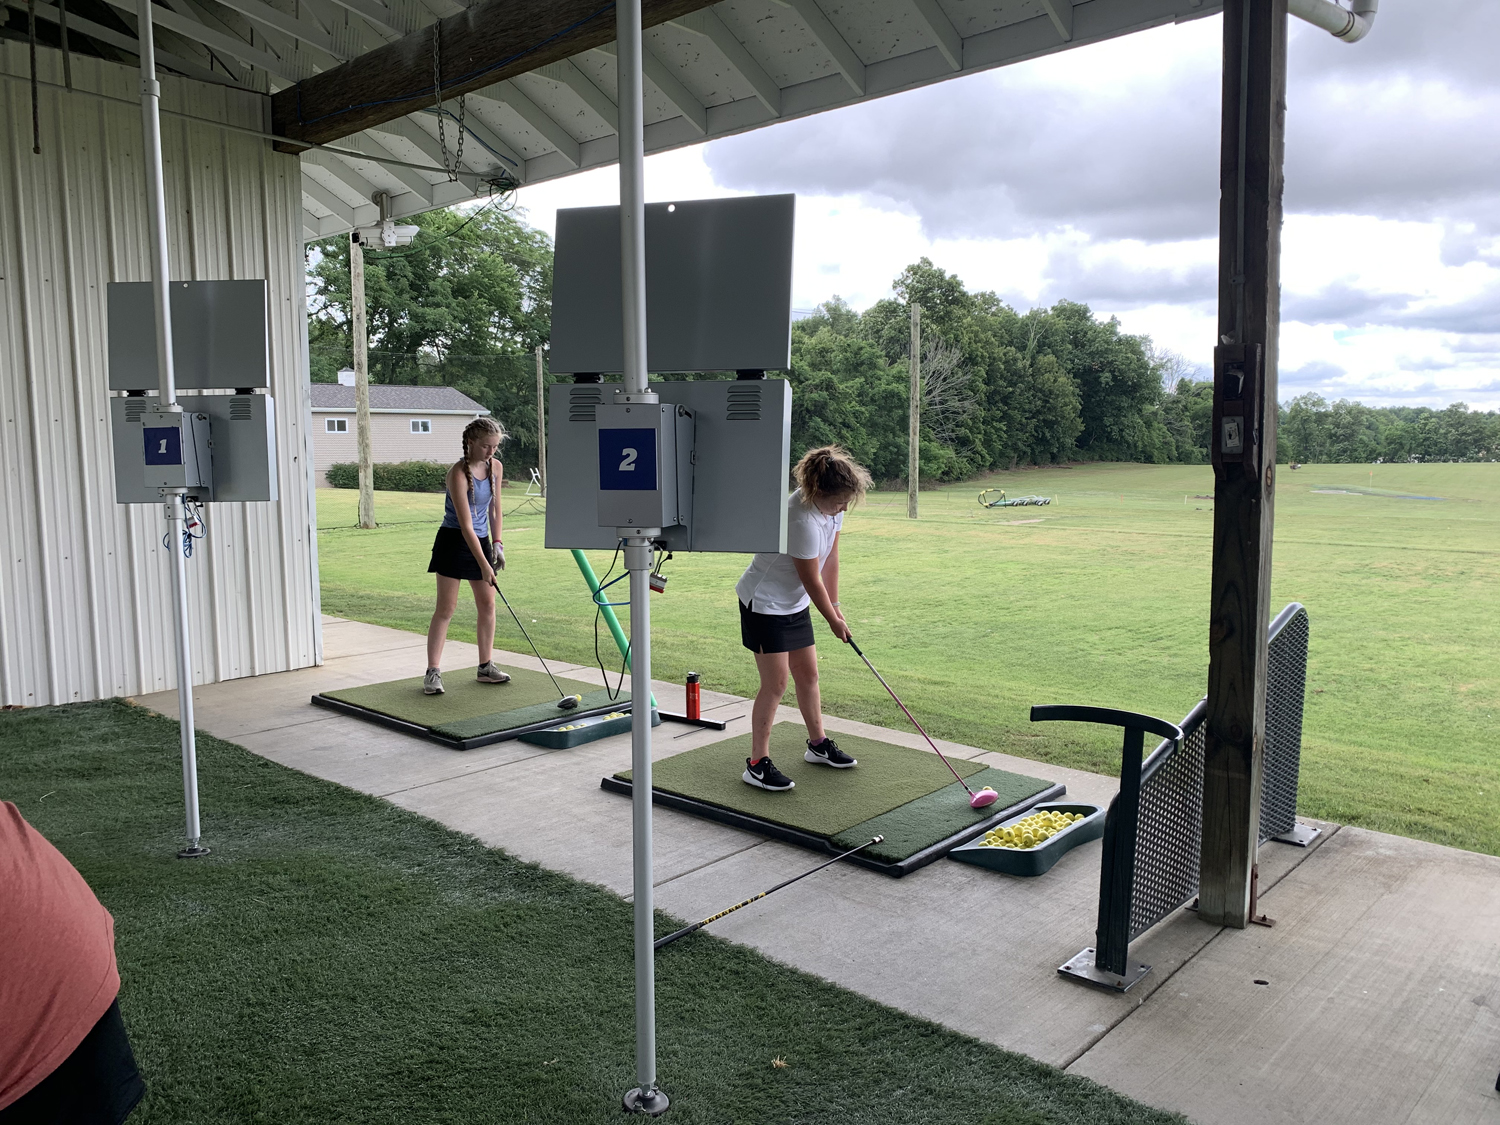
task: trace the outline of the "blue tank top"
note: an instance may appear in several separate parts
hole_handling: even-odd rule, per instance
[[[473,482],[473,498],[470,506],[472,525],[477,536],[484,537],[489,534],[488,515],[492,493],[491,481],[487,475],[484,479],[475,478]],[[447,528],[456,528],[460,526],[451,495],[445,492],[445,512],[441,526]]]

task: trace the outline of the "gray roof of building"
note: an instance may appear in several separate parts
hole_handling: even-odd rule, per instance
[[[441,412],[488,414],[488,410],[479,403],[456,389],[444,386],[410,386],[370,383],[370,409],[386,411]],[[312,409],[323,410],[355,410],[355,387],[334,383],[312,383]]]

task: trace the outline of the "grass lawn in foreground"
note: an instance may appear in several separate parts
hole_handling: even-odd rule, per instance
[[[176,723],[128,704],[114,701],[0,714],[0,791],[76,865],[115,918],[124,1018],[149,1090],[131,1125],[533,1123],[572,1125],[622,1120],[620,1097],[633,1083],[633,982],[630,906],[613,894],[528,864],[377,799],[281,767],[230,744],[200,735],[200,769],[215,853],[201,860],[178,861],[182,801]],[[659,1073],[673,1100],[670,1120],[686,1123],[930,1123],[934,1125],[1103,1125],[1181,1120],[1129,1101],[1096,1084],[902,1014],[702,933],[680,943],[657,963]]]
[[[996,474],[986,481],[921,494],[921,520],[906,519],[904,495],[878,494],[848,516],[842,541],[841,601],[862,646],[933,735],[1109,774],[1117,770],[1117,736],[1067,724],[1030,725],[1026,712],[1033,703],[1091,703],[1180,718],[1205,691],[1213,481],[1210,468],[1105,464]],[[1275,608],[1295,599],[1307,605],[1312,625],[1300,808],[1306,814],[1500,855],[1500,760],[1492,750],[1500,704],[1500,464],[1279,466],[1272,589]],[[441,496],[378,493],[376,531],[356,529],[354,491],[319,490],[320,560],[324,611],[423,633],[433,608],[433,579],[425,573]],[[747,695],[755,691],[754,663],[739,644],[734,584],[747,561],[743,556],[683,554],[667,565],[668,592],[653,599],[653,674],[665,680],[698,670],[709,688]],[[586,589],[567,553],[542,549],[543,517],[525,510],[505,519],[506,591],[545,654],[585,663],[594,660],[593,614]],[[833,642],[818,622],[824,708],[832,714],[900,728],[906,721],[854,655]],[[1048,506],[982,510],[974,497],[985,485],[1052,496]],[[451,636],[473,638],[473,605],[461,601]],[[501,609],[497,643],[522,651],[525,643]],[[620,666],[608,633],[601,628],[600,652]],[[517,489],[505,492],[506,507],[518,506]],[[592,553],[601,575],[611,557]]]

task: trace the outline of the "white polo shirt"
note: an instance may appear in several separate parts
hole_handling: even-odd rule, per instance
[[[836,537],[842,526],[844,512],[829,517],[810,504],[804,504],[799,488],[787,497],[787,554],[757,553],[737,584],[736,591],[740,601],[759,614],[788,615],[800,612],[811,603],[796,569],[793,559],[817,559],[820,572],[831,553]]]

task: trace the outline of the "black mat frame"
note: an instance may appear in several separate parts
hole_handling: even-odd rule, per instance
[[[594,708],[560,712],[558,717],[462,739],[458,739],[438,734],[434,729],[404,720],[352,703],[315,693],[310,699],[313,704],[356,717],[412,736],[426,739],[448,748],[462,751],[475,749],[514,739],[526,734],[549,729],[562,723],[623,710],[629,712],[632,704],[627,703],[623,706],[613,703]]]
[[[943,857],[956,847],[978,837],[1005,820],[1025,812],[1039,803],[1055,800],[1066,794],[1066,786],[1060,782],[1055,784],[897,862],[885,861],[857,853],[848,857],[849,862],[898,879]],[[826,838],[703,801],[653,788],[653,803],[829,855],[840,855],[844,849],[835,846]],[[601,789],[627,796],[633,795],[633,782],[606,775],[601,781]]]

